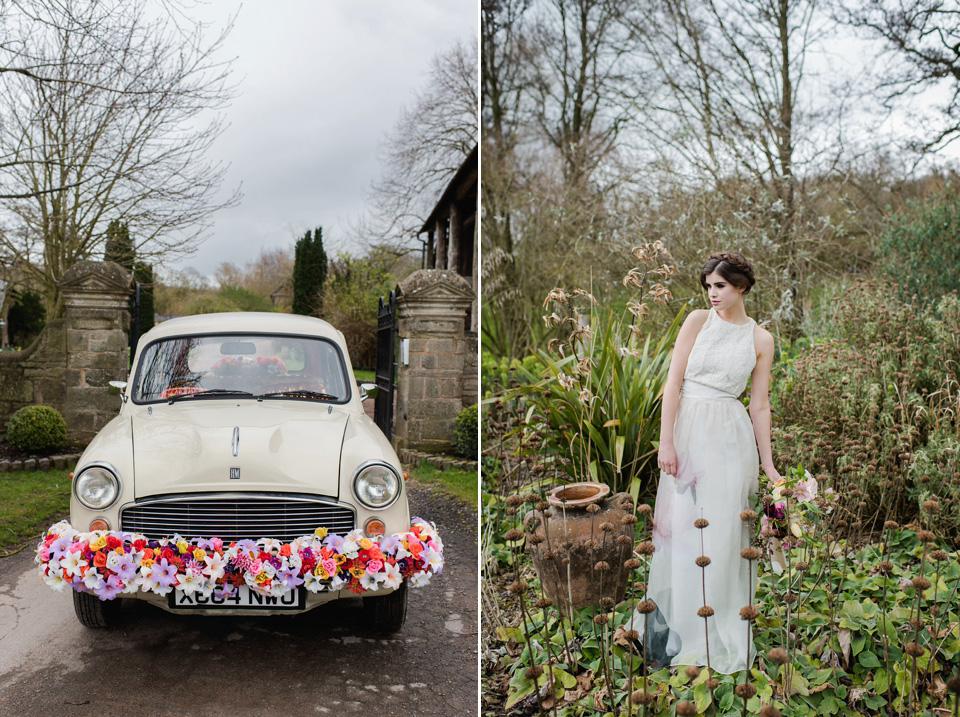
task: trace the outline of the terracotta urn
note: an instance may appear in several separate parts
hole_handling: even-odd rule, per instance
[[[527,541],[527,548],[540,579],[544,594],[560,610],[567,613],[571,604],[575,610],[590,605],[599,605],[602,597],[611,597],[617,602],[624,599],[629,573],[623,563],[632,556],[634,523],[621,520],[626,516],[633,515],[633,504],[629,493],[610,494],[609,485],[593,482],[579,482],[556,487],[547,492],[546,497],[550,507],[545,511],[534,510],[524,518],[528,533],[539,537]],[[627,536],[629,540],[616,540],[620,536]]]

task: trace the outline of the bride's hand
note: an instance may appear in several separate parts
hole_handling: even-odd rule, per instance
[[[763,473],[768,477],[772,484],[782,483],[784,480],[777,470],[772,466],[763,469]]]
[[[658,464],[660,469],[670,475],[676,477],[678,466],[678,459],[676,450],[672,442],[670,443],[661,443],[658,454]]]

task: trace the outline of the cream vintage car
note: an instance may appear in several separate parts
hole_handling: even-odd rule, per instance
[[[401,464],[385,435],[365,414],[361,403],[376,386],[357,386],[342,333],[323,320],[303,316],[266,313],[229,313],[177,318],[161,323],[141,337],[129,381],[112,384],[121,391],[122,408],[85,449],[74,473],[70,519],[50,528],[37,548],[42,578],[57,590],[72,588],[76,614],[86,627],[105,627],[115,620],[121,597],[140,599],[172,612],[249,615],[302,612],[339,597],[362,595],[369,623],[380,632],[398,631],[406,616],[407,586],[423,584],[442,568],[442,544],[432,525],[409,516]]]

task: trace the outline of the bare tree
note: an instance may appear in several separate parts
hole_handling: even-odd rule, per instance
[[[204,237],[214,210],[235,203],[236,195],[223,202],[213,200],[226,168],[205,158],[223,125],[216,113],[230,97],[229,64],[216,58],[229,27],[209,42],[203,26],[188,19],[171,3],[162,12],[145,0],[106,0],[92,4],[78,0],[22,0],[10,4],[3,18],[2,65],[30,69],[6,75],[0,113],[0,185],[3,189],[4,228],[0,232],[0,249],[42,288],[52,317],[62,309],[56,282],[73,263],[102,249],[107,225],[113,220],[125,222],[136,239],[138,257],[166,258],[191,252]]]
[[[836,3],[836,14],[841,21],[861,30],[868,36],[881,40],[883,47],[880,68],[880,90],[884,95],[888,107],[898,107],[913,115],[913,99],[929,89],[941,89],[944,97],[938,108],[939,117],[930,125],[928,116],[917,118],[921,137],[911,147],[922,152],[940,149],[960,136],[960,4],[951,0],[862,0],[856,3]]]
[[[427,82],[409,107],[403,109],[394,127],[383,143],[381,160],[384,167],[382,176],[371,188],[368,214],[354,230],[371,247],[384,244],[409,247],[446,184],[476,144],[478,135],[477,46],[457,42],[449,50],[434,56]]]

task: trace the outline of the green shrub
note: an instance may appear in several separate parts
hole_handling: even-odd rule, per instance
[[[8,334],[11,344],[25,348],[33,343],[44,327],[46,322],[46,311],[42,295],[26,289],[17,299],[13,306],[9,309],[7,317],[8,325]]]
[[[474,460],[477,460],[478,430],[478,404],[462,409],[458,416],[454,433],[455,451],[457,455]]]
[[[960,288],[960,194],[948,190],[928,199],[909,203],[904,210],[890,218],[879,240],[877,248],[878,266],[897,288],[903,300],[915,295],[923,302],[934,301],[945,294]]]
[[[7,426],[7,440],[13,446],[22,452],[39,452],[57,450],[66,443],[66,424],[61,414],[54,408],[42,405],[33,405],[22,408],[13,414]]]

